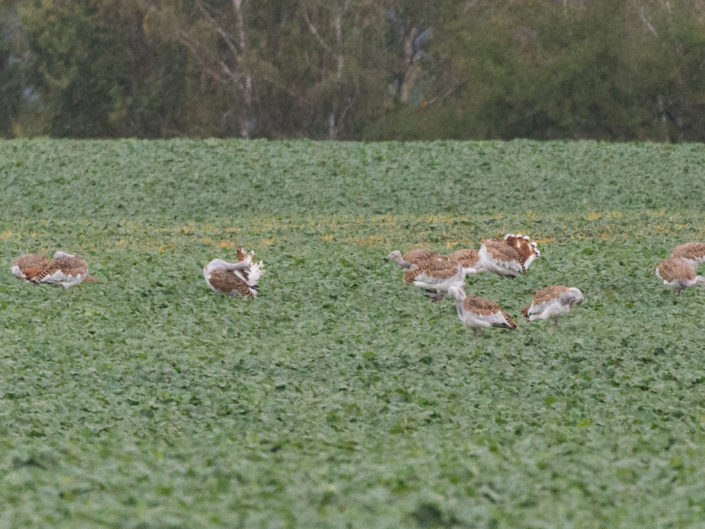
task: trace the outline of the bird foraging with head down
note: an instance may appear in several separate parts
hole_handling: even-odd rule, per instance
[[[456,308],[459,319],[466,327],[471,328],[476,336],[483,333],[483,329],[489,327],[498,327],[512,329],[517,329],[518,325],[508,313],[501,309],[499,305],[493,301],[487,299],[467,296],[464,289],[454,286],[448,289],[448,295],[456,300]]]
[[[654,270],[655,275],[661,279],[665,285],[670,287],[679,295],[684,288],[698,286],[702,287],[705,286],[705,277],[696,274],[692,265],[687,261],[681,258],[669,258],[661,262]]]
[[[555,285],[542,288],[534,294],[531,305],[522,309],[524,316],[531,321],[541,319],[555,322],[553,326],[557,327],[557,319],[559,315],[568,313],[572,307],[583,302],[584,298],[582,293],[578,288]]]

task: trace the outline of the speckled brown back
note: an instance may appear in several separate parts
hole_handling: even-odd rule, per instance
[[[469,296],[465,298],[463,306],[467,311],[484,316],[489,316],[497,313],[501,313],[507,321],[511,328],[518,328],[518,326],[511,316],[503,310],[501,308],[498,304],[490,300],[482,298],[472,297]]]
[[[248,284],[231,271],[220,270],[211,271],[209,282],[215,289],[227,295],[239,295],[245,297],[254,297],[254,291],[247,285]]]
[[[695,277],[695,272],[692,266],[687,262],[679,258],[671,258],[663,261],[658,265],[657,269],[661,278],[666,281],[671,281],[681,279],[693,280]]]
[[[433,251],[426,249],[414,249],[404,254],[402,258],[404,261],[419,265],[420,264],[428,261],[442,259],[446,259],[446,257]]]
[[[683,258],[695,260],[705,258],[705,243],[699,242],[692,242],[690,243],[686,243],[678,246],[673,250],[672,257],[675,258]]]
[[[41,272],[36,276],[35,280],[39,281],[51,275],[60,269],[64,274],[73,276],[86,275],[88,271],[88,266],[85,260],[78,256],[72,256],[70,257],[61,257],[48,262]]]
[[[489,240],[484,242],[489,253],[496,259],[507,262],[511,261],[515,261],[523,265],[525,258],[521,255],[517,249],[508,245],[503,242],[499,243]]]
[[[558,285],[554,285],[543,288],[536,292],[533,297],[533,304],[537,305],[551,300],[560,297],[561,294],[569,290],[568,287]]]
[[[477,249],[462,249],[453,252],[447,256],[452,261],[459,263],[464,267],[472,267],[476,265],[479,259],[479,253]]]

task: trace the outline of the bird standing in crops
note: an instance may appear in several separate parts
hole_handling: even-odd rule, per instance
[[[456,300],[456,307],[458,316],[460,320],[466,327],[471,328],[476,336],[483,333],[483,329],[487,327],[499,327],[511,329],[519,328],[517,324],[508,313],[505,312],[497,303],[486,299],[468,296],[462,288],[454,286],[448,289],[448,295]]]
[[[521,310],[525,317],[532,321],[542,319],[554,322],[554,327],[557,327],[557,320],[558,316],[569,312],[574,305],[582,303],[584,299],[582,292],[578,288],[555,285],[542,288],[534,294],[532,304]]]
[[[482,244],[478,253],[479,257],[478,264],[481,270],[490,272],[505,277],[513,278],[519,275],[526,273],[525,262],[524,258],[517,249],[501,242],[493,240],[487,240]]]
[[[661,262],[654,270],[655,275],[661,279],[665,285],[669,286],[679,295],[684,288],[696,286],[705,287],[705,277],[696,274],[692,265],[687,261],[681,258],[669,258]]]
[[[413,284],[424,289],[429,297],[434,301],[440,301],[452,286],[462,288],[464,285],[465,271],[461,264],[455,263],[436,263],[416,270],[410,270],[406,272],[405,277],[407,281],[412,277]]]

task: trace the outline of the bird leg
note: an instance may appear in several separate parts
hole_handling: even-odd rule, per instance
[[[557,323],[555,318],[549,318],[546,322],[546,330],[548,334],[552,334],[557,328]]]
[[[443,299],[444,295],[443,293],[435,292],[430,290],[426,290],[426,294],[434,303]]]

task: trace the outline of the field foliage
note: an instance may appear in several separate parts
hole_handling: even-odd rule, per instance
[[[705,374],[703,370],[705,292],[691,289],[677,298],[660,285],[652,269],[677,243],[705,239],[705,149],[699,145],[506,142],[342,143],[239,141],[34,141],[0,142],[0,175],[3,185],[0,252],[6,271],[0,275],[0,528],[381,527],[624,528],[700,526],[705,515]],[[425,246],[442,251],[470,246],[507,231],[530,233],[543,253],[525,276],[512,281],[484,274],[467,280],[468,292],[494,299],[517,318],[535,290],[550,283],[581,287],[587,299],[548,334],[543,322],[476,338],[458,322],[452,302],[430,303],[413,287],[402,283],[400,268],[382,258],[391,250]],[[13,257],[30,250],[51,253],[58,248],[83,254],[99,280],[64,291],[17,281],[8,271]],[[211,293],[202,278],[201,267],[213,257],[232,258],[237,244],[255,249],[267,268],[258,300],[226,299]]]

